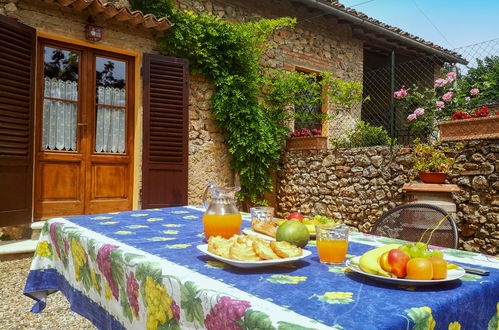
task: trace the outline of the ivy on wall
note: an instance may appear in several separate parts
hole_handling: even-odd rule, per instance
[[[238,196],[253,203],[262,203],[265,191],[270,191],[272,181],[270,173],[278,169],[282,145],[289,130],[285,124],[286,119],[292,119],[293,113],[289,111],[291,105],[304,101],[296,97],[296,92],[305,89],[323,89],[326,82],[334,102],[342,103],[361,97],[361,83],[346,83],[338,79],[330,79],[331,75],[315,84],[310,84],[308,79],[302,75],[291,74],[286,76],[276,73],[266,73],[258,61],[266,47],[266,42],[277,29],[294,26],[296,22],[293,18],[266,19],[245,23],[232,23],[215,16],[177,10],[170,0],[130,0],[131,7],[161,17],[166,17],[176,25],[163,37],[159,37],[158,44],[163,55],[185,58],[189,60],[191,72],[200,73],[212,81],[216,88],[212,101],[212,112],[218,126],[222,128],[231,158],[231,168],[240,174],[241,191]]]

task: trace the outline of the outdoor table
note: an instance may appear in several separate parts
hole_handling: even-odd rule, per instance
[[[331,328],[354,329],[496,329],[499,316],[499,258],[453,249],[444,249],[445,259],[491,271],[489,276],[466,274],[461,279],[434,286],[399,286],[381,283],[345,268],[320,264],[314,240],[305,247],[313,254],[297,262],[267,268],[245,269],[235,268],[203,254],[196,246],[205,243],[202,222],[203,209],[192,207],[173,207],[168,208],[51,219],[44,226],[26,283],[24,293],[37,301],[31,311],[38,312],[43,311],[47,294],[60,290],[67,298],[73,310],[88,319],[101,329],[269,329],[316,329]],[[359,256],[375,246],[395,242],[391,239],[352,232],[347,257]],[[250,223],[246,214],[243,227],[248,227]]]

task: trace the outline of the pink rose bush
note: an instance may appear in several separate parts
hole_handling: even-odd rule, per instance
[[[433,87],[421,88],[416,85],[409,87],[402,85],[400,89],[395,91],[393,94],[397,108],[406,110],[407,125],[411,132],[418,134],[430,134],[435,131],[438,121],[451,119],[456,111],[468,110],[472,111],[478,107],[483,105],[483,100],[477,96],[482,93],[478,88],[460,87],[460,83],[457,72],[448,72],[444,75],[436,78],[434,82]]]
[[[448,72],[446,75],[446,79],[448,82],[452,82],[453,81],[457,78],[457,74],[454,72]]]
[[[415,113],[416,117],[420,117],[420,116],[424,115],[424,109],[422,108],[417,108],[414,112],[414,115]]]
[[[445,86],[448,82],[446,79],[438,78],[439,79],[435,80],[434,87],[436,88],[440,88]]]
[[[394,94],[394,98],[399,100],[405,98],[407,95],[407,90],[402,87],[399,91],[395,91]]]
[[[452,101],[452,98],[454,94],[453,92],[448,92],[446,93],[442,96],[442,100],[446,102],[448,102]]]

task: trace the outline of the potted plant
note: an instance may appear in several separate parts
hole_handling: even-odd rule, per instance
[[[304,128],[301,130],[295,130],[288,135],[292,138],[286,139],[286,148],[289,150],[315,149],[325,149],[327,146],[327,137],[322,135],[321,129],[313,129],[311,130]]]
[[[444,141],[463,140],[480,139],[495,139],[499,138],[499,112],[495,116],[488,106],[482,106],[480,109],[470,112],[470,113],[464,110],[455,111],[451,118],[453,120],[439,122],[441,140]]]
[[[273,70],[262,77],[264,95],[261,104],[265,110],[277,123],[276,133],[284,137],[286,150],[323,149],[327,147],[327,136],[323,136],[322,128],[327,126],[327,122],[349,109],[354,103],[362,101],[362,83],[353,81],[346,81],[333,77],[332,73],[325,72],[321,73],[308,73],[294,70],[288,71]]]
[[[419,139],[415,139],[415,146],[413,152],[413,170],[418,172],[420,179],[425,183],[444,183],[449,171],[452,167],[454,163],[454,159],[446,156],[444,152],[448,152],[447,148],[439,148],[440,144],[438,142],[434,145],[432,145],[421,143]]]

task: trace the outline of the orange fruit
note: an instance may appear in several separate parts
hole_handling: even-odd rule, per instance
[[[435,280],[440,279],[445,279],[447,276],[447,263],[443,258],[437,257],[431,257],[427,259],[432,263],[433,269],[433,278],[431,278]]]
[[[413,258],[407,263],[406,268],[407,274],[407,278],[415,280],[429,280],[433,279],[433,267],[431,261],[425,258]]]

